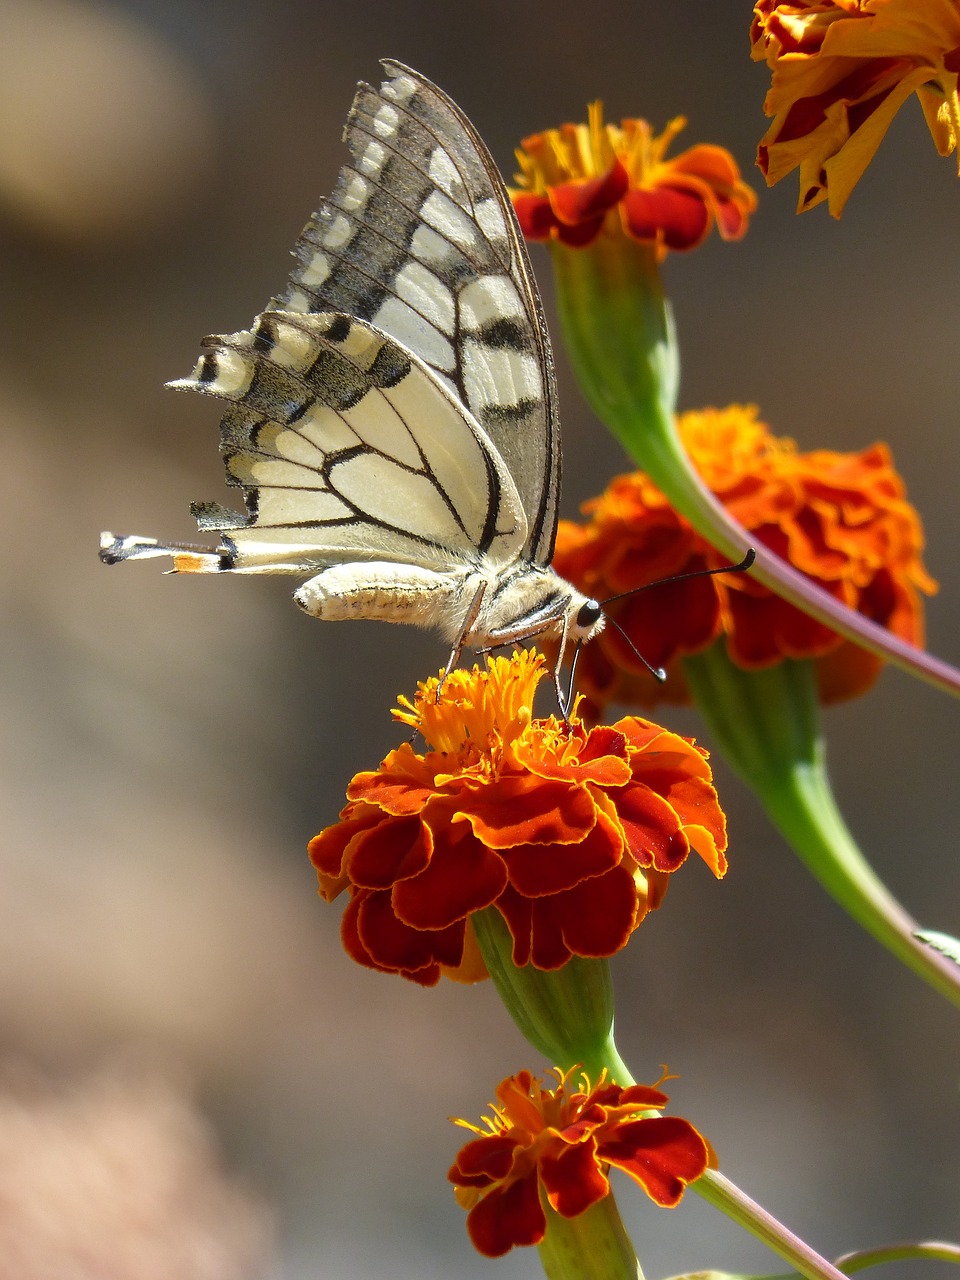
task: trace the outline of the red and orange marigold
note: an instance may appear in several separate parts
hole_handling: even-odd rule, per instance
[[[918,646],[923,644],[922,593],[937,589],[922,564],[923,529],[885,446],[877,444],[855,455],[828,451],[800,452],[791,440],[773,437],[754,405],[681,414],[677,427],[691,462],[706,484],[756,543],[763,543],[842,602]],[[743,573],[674,581],[615,603],[607,609],[646,660],[669,671],[666,685],[656,684],[613,625],[583,651],[578,670],[581,687],[594,705],[688,700],[679,658],[703,650],[724,634],[731,661],[748,670],[768,667],[788,658],[815,658],[822,702],[852,697],[870,687],[882,664],[879,658],[847,641]],[[671,505],[643,472],[617,476],[602,495],[583,506],[590,519],[582,525],[561,521],[554,568],[582,590],[600,600],[650,583],[726,563]]]
[[[955,0],[791,0],[757,0],[751,32],[753,59],[767,61],[773,77],[763,108],[774,120],[759,146],[758,163],[770,186],[799,166],[800,186],[798,213],[828,199],[831,214],[838,216],[901,105],[916,92],[938,152],[948,156],[957,146],[960,124],[958,77],[960,70],[960,4]]]
[[[529,240],[554,240],[579,248],[593,242],[603,230],[656,246],[660,257],[670,250],[690,250],[703,242],[715,222],[723,239],[742,238],[756,204],[756,194],[741,179],[739,169],[729,152],[717,145],[698,144],[669,159],[665,153],[687,122],[678,116],[658,136],[643,119],[624,119],[619,126],[603,123],[601,103],[595,101],[588,109],[588,124],[567,124],[524,139],[517,153],[520,169],[512,199],[524,234]]]
[[[556,970],[573,956],[604,957],[622,948],[647,912],[661,904],[669,879],[694,847],[718,877],[725,873],[726,828],[704,752],[688,740],[634,716],[588,731],[577,719],[533,718],[533,698],[546,668],[542,655],[523,652],[489,661],[487,669],[456,670],[443,680],[439,695],[437,678],[422,684],[414,702],[403,699],[395,717],[419,731],[427,748],[421,755],[407,742],[389,754],[378,769],[354,776],[339,821],[322,832],[309,845],[322,896],[329,901],[350,890],[342,927],[343,946],[357,962],[431,986],[443,974],[466,982],[487,976],[469,923],[471,914],[494,906],[512,931],[514,964]]]
[[[467,1228],[473,1245],[484,1255],[498,1258],[515,1246],[539,1244],[545,1236],[546,1220],[541,1194],[554,1212],[566,1218],[577,1217],[610,1193],[609,1171],[616,1167],[633,1179],[658,1206],[675,1207],[687,1184],[700,1177],[710,1162],[710,1147],[686,1119],[650,1114],[663,1110],[669,1099],[656,1086],[634,1085],[623,1088],[602,1078],[595,1087],[583,1074],[575,1083],[574,1072],[556,1072],[557,1088],[550,1090],[525,1070],[503,1081],[497,1089],[498,1102],[480,1127],[461,1121],[456,1122],[479,1135],[462,1149],[449,1172],[459,1203],[468,1211]]]

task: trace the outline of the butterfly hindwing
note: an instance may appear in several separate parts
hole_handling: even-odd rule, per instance
[[[481,430],[432,371],[393,339],[361,320],[340,314],[263,313],[253,330],[209,340],[193,375],[172,385],[231,401],[221,424],[221,447],[229,483],[243,488],[248,502],[246,516],[209,503],[193,507],[202,528],[227,533],[228,568],[299,573],[346,561],[394,560],[400,563],[469,563],[484,555],[501,564],[514,560],[526,539],[526,519],[508,472]]]
[[[429,81],[397,63],[384,62],[389,78],[379,90],[360,85],[344,133],[354,161],[341,170],[334,193],[313,216],[296,244],[297,267],[271,308],[297,312],[336,311],[359,317],[382,329],[435,371],[486,432],[514,481],[529,526],[522,556],[536,564],[549,563],[555,536],[559,474],[558,428],[552,359],[537,291],[506,189],[485,146],[460,110]]]

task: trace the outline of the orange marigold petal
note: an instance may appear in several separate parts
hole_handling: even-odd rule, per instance
[[[492,849],[508,849],[520,844],[575,843],[591,831],[596,821],[595,805],[586,786],[525,775],[502,777],[477,790],[463,806],[462,812],[478,839]]]
[[[529,963],[545,971],[559,969],[575,954],[585,958],[599,958],[611,956],[624,947],[645,912],[640,902],[636,881],[626,866],[620,865],[605,873],[585,881],[572,890],[534,899],[522,896],[509,886],[495,904],[509,926],[514,942],[511,960],[519,967]]]
[[[347,954],[358,964],[377,970],[396,973],[401,972],[407,978],[424,986],[434,986],[439,981],[440,969],[422,954],[418,957],[423,963],[411,963],[405,967],[385,966],[376,961],[362,940],[359,930],[360,915],[368,895],[363,890],[351,897],[341,921],[341,940]]]
[[[787,4],[757,0],[752,28],[753,58],[766,60],[774,73],[763,109],[775,120],[762,141],[757,159],[771,184],[799,166],[801,191],[799,211],[828,199],[831,214],[838,216],[900,106],[916,91],[923,100],[932,84],[940,109],[926,116],[939,152],[946,155],[956,144],[960,110],[954,52],[960,43],[960,12],[953,0],[925,0],[922,10],[915,0],[871,0],[870,4],[800,0]]]
[[[348,798],[354,801],[361,800],[378,807],[394,816],[406,816],[418,812],[434,793],[432,773],[423,768],[423,763],[408,744],[389,754],[378,771],[356,774],[347,791]]]

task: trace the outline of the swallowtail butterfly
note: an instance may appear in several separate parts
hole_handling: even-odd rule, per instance
[[[484,144],[460,109],[426,77],[389,60],[381,90],[360,84],[344,132],[353,161],[342,168],[334,191],[309,221],[293,250],[297,263],[285,287],[247,331],[203,339],[201,357],[192,375],[169,384],[227,401],[219,433],[228,483],[244,489],[245,514],[208,502],[191,507],[201,529],[220,535],[217,550],[105,533],[99,554],[106,563],[172,554],[175,572],[283,573],[310,576],[294,595],[306,613],[323,619],[370,618],[435,627],[452,647],[449,671],[465,644],[480,651],[550,633],[565,646],[591,638],[603,627],[603,611],[550,569],[556,531],[560,465],[555,378],[540,299],[507,191]]]

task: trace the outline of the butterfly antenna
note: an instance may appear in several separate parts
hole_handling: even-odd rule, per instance
[[[640,652],[627,633],[614,618],[607,616],[605,621],[615,628],[625,641],[633,653],[653,677],[661,684],[667,681],[667,673],[663,667],[654,667]],[[623,594],[632,594],[628,592]]]
[[[745,572],[752,566],[756,558],[755,548],[749,548],[742,561],[734,565],[693,571],[660,579],[648,584],[611,596],[600,602],[602,606],[654,587],[693,578],[731,573]],[[661,684],[667,680],[667,672],[661,667],[654,667],[640,652],[622,626],[610,615],[606,614],[606,622],[617,630],[637,658],[653,677]],[[574,658],[574,668],[579,652],[579,642]],[[571,695],[572,693],[572,672],[571,674]]]
[[[754,564],[756,557],[756,550],[750,547],[742,561],[734,565],[690,571],[685,573],[669,576],[609,597],[599,602],[602,606],[658,586],[700,577],[745,572]],[[618,626],[609,616],[606,620]]]

